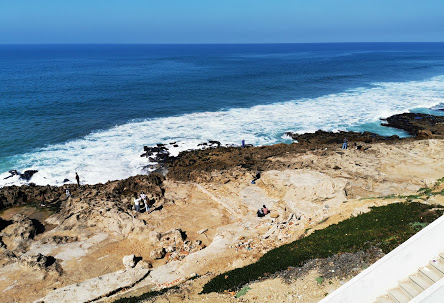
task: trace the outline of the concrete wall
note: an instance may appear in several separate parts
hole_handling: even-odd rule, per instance
[[[420,294],[408,302],[410,303],[442,303],[444,300],[444,279],[442,279],[437,282],[428,288]]]
[[[444,216],[442,216],[412,237],[351,280],[322,300],[320,303],[354,303],[358,302],[363,303],[369,302],[374,302],[376,298],[386,293],[388,290],[397,286],[399,281],[406,279],[411,274],[416,273],[419,268],[426,265],[434,258],[444,251]]]

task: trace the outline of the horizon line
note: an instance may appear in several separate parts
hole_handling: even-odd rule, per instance
[[[177,42],[154,43],[144,42],[78,42],[49,42],[29,43],[25,42],[9,43],[0,42],[0,45],[254,45],[277,44],[368,44],[373,43],[377,44],[390,43],[397,43],[401,44],[414,43],[444,43],[444,39],[443,41],[353,41],[355,42],[347,41],[341,41],[319,42]]]

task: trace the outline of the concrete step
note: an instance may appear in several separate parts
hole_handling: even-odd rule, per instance
[[[442,253],[440,253],[439,257],[443,259],[444,259],[444,252]]]
[[[406,279],[408,280],[401,281],[398,285],[402,288],[413,297],[414,297],[421,293],[424,289],[420,287],[420,286],[410,279]]]
[[[400,303],[396,301],[392,297],[388,295],[386,295],[378,297],[376,302],[374,303]]]
[[[396,301],[397,302],[402,303],[406,303],[410,301],[413,297],[403,289],[401,287],[397,287],[388,291],[389,295],[393,297]]]
[[[435,282],[439,281],[440,279],[444,277],[444,273],[443,273],[434,267],[435,266],[428,265],[427,266],[420,269],[420,271],[426,275],[428,277]]]
[[[436,268],[441,272],[444,273],[444,259],[440,258],[436,258],[430,262],[430,265],[434,266]]]
[[[431,286],[433,283],[434,285],[434,281],[429,278],[421,272],[419,270],[416,274],[412,275],[409,276],[409,278],[424,290]]]

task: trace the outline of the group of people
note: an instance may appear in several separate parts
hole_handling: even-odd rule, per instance
[[[138,196],[135,192],[133,200],[136,212],[140,212],[140,205],[143,201],[144,204],[146,213],[149,213],[150,211],[149,205],[148,203],[146,194],[143,192]]]

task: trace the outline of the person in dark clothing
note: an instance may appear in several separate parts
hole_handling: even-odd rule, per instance
[[[76,176],[75,176],[78,186],[80,186],[80,179],[78,174],[77,173],[76,171]]]
[[[252,184],[256,184],[255,183],[259,178],[260,180],[261,175],[259,171],[257,171],[255,176],[254,174],[253,176],[253,180],[251,182]]]

